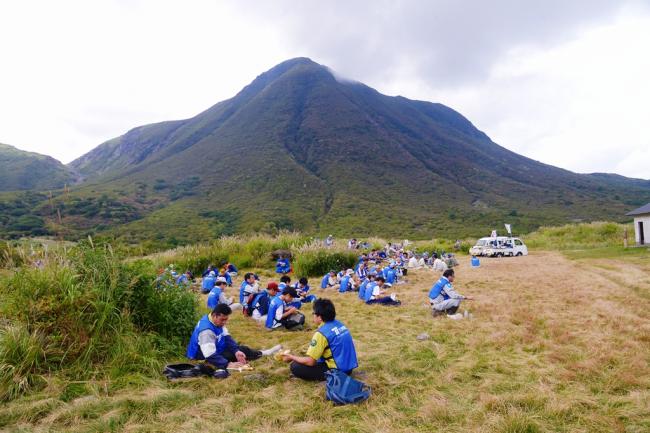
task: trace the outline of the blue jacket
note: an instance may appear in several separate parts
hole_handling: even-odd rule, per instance
[[[291,269],[291,267],[289,259],[283,258],[284,259],[279,259],[276,264],[276,273],[280,273],[282,274],[289,273]]]
[[[256,295],[253,300],[251,304],[251,310],[257,310],[262,317],[268,313],[270,301],[269,293],[265,290]]]
[[[328,287],[329,279],[329,273],[325,275],[321,281],[321,289],[324,289]]]
[[[438,297],[442,292],[444,297],[447,299],[446,295],[443,291],[444,287],[448,284],[450,284],[448,279],[447,278],[443,276],[434,284],[429,293],[429,297],[430,299],[434,299]]]
[[[239,348],[235,340],[226,332],[224,332],[225,328],[214,325],[209,319],[209,315],[205,314],[198,322],[192,334],[187,348],[186,355],[189,359],[198,360],[205,360],[218,368],[226,368],[229,361],[221,355],[226,350],[233,353],[237,352]],[[206,358],[201,351],[199,344],[199,334],[206,330],[210,330],[217,336],[215,344],[216,348],[215,353]]]
[[[213,289],[215,285],[216,279],[215,277],[207,276],[205,278],[204,276],[202,283],[202,287],[203,291],[209,291]]]
[[[339,291],[341,293],[348,291],[350,286],[350,276],[346,275],[341,280]]]
[[[324,323],[318,330],[327,340],[334,360],[338,369],[348,374],[355,368],[358,367],[357,355],[352,337],[346,326],[339,321],[334,320],[329,322]],[[317,361],[321,363],[326,362],[326,358],[322,358]]]
[[[270,329],[273,329],[277,322],[275,318],[278,309],[284,310],[284,301],[281,299],[279,294],[272,298],[269,304],[266,322],[265,326]]]
[[[208,295],[207,300],[207,307],[211,310],[215,308],[219,302],[220,294],[221,296],[222,291],[221,287],[217,286],[215,286],[210,292]]]
[[[366,303],[370,301],[372,296],[372,293],[377,284],[375,281],[371,281],[373,282],[368,283],[365,289],[364,296],[364,298],[363,298]]]
[[[358,297],[363,300],[364,299],[366,287],[367,287],[370,281],[371,280],[365,279],[361,284],[359,290]]]

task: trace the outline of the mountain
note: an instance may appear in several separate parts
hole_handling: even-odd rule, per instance
[[[60,162],[51,157],[35,153],[23,151],[9,145],[0,143],[0,191],[29,190],[45,190],[61,188],[66,184],[72,184],[76,178],[72,171]]]
[[[547,224],[603,219],[622,220],[628,208],[650,201],[650,182],[603,174],[577,174],[526,158],[499,146],[459,113],[441,104],[384,95],[361,83],[341,79],[326,67],[302,57],[284,62],[262,74],[231,99],[221,102],[192,118],[142,126],[104,143],[69,165],[84,177],[84,183],[70,194],[57,196],[54,204],[62,215],[62,222],[52,230],[72,235],[106,231],[132,240],[157,239],[162,242],[184,242],[242,231],[296,229],[316,234],[407,236],[423,238],[480,235],[509,221],[519,233]],[[53,206],[40,208],[42,217],[53,222]]]

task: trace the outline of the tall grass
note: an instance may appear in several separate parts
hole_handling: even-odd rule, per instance
[[[623,242],[624,230],[627,228],[630,244],[634,244],[634,230],[631,224],[626,225],[610,222],[591,222],[593,223],[569,224],[557,227],[543,227],[525,237],[526,244],[531,248],[550,250],[584,249],[622,246]]]
[[[307,245],[297,250],[295,259],[293,265],[295,275],[301,277],[307,277],[322,276],[331,270],[337,271],[353,267],[358,259],[358,252],[350,250],[326,250],[314,245]]]
[[[96,246],[89,242],[83,242],[70,251],[47,263],[44,269],[22,266],[10,277],[0,282],[0,315],[5,319],[0,324],[0,399],[7,400],[27,391],[42,383],[38,378],[57,371],[76,378],[87,378],[99,371],[117,367],[116,373],[123,367],[146,374],[153,374],[161,362],[159,355],[161,348],[171,349],[172,354],[178,352],[194,324],[197,317],[198,308],[196,296],[179,288],[157,289],[153,286],[156,275],[154,264],[149,261],[125,264],[107,245]]]

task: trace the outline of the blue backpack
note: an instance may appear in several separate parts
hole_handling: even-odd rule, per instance
[[[371,394],[371,389],[364,383],[354,379],[342,371],[337,369],[330,369],[325,373],[326,379],[326,399],[333,402],[336,406],[361,402],[367,400]]]

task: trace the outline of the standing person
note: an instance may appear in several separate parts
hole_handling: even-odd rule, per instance
[[[318,299],[313,306],[313,313],[314,323],[320,327],[313,335],[305,356],[298,356],[289,354],[283,355],[283,360],[290,363],[290,370],[293,375],[304,380],[316,380],[321,381],[325,380],[325,373],[330,369],[338,369],[349,375],[358,365],[357,356],[352,336],[347,327],[341,322],[336,320],[336,312],[333,302],[327,299]]]
[[[429,300],[432,307],[432,312],[434,316],[442,315],[446,314],[455,318],[463,317],[459,314],[456,314],[462,300],[472,300],[472,297],[460,295],[453,288],[452,284],[455,278],[455,274],[453,269],[446,269],[442,276],[433,286],[429,293]]]
[[[333,237],[330,233],[330,235],[328,235],[325,241],[325,245],[327,248],[331,248],[333,245]]]
[[[243,345],[239,345],[230,335],[225,326],[232,311],[227,304],[218,304],[212,311],[201,318],[194,329],[187,348],[186,355],[191,360],[204,360],[212,369],[239,368],[247,364],[249,360],[254,360],[266,355],[270,355],[281,349],[281,345],[265,350],[255,350]]]
[[[286,287],[282,292],[274,297],[270,302],[265,324],[266,328],[273,330],[284,328],[288,330],[301,329],[305,319],[304,315],[300,313],[296,307],[290,305],[297,296],[296,290],[291,287]]]

